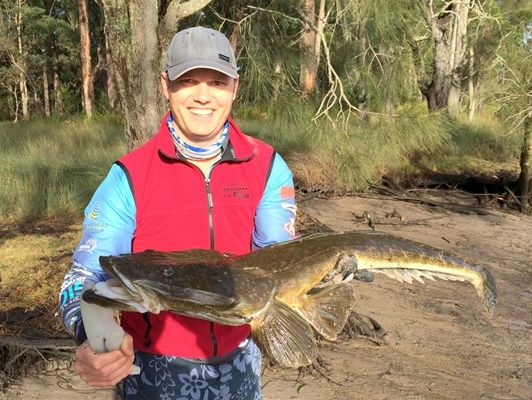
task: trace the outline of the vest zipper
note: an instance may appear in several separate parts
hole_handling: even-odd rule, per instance
[[[214,322],[211,321],[210,324],[210,332],[213,348],[213,356],[217,356],[217,341],[214,330]]]
[[[212,212],[213,204],[212,195],[210,187],[210,179],[205,177],[206,192],[207,196],[208,214],[209,224],[210,242],[210,246],[211,250],[214,250],[214,234],[213,217]],[[214,330],[214,322],[210,321],[210,332],[213,348],[213,356],[217,356],[217,341]]]
[[[213,205],[212,195],[210,187],[210,180],[209,178],[205,178],[206,192],[207,196],[208,212],[209,227],[210,241],[210,249],[214,251],[214,234],[213,217],[212,213]]]

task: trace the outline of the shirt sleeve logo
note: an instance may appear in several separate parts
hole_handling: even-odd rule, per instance
[[[98,204],[93,207],[93,208],[90,212],[88,217],[93,220],[97,219],[99,215],[99,206]]]
[[[85,243],[79,246],[78,251],[82,252],[86,252],[91,253],[97,246],[97,240],[94,238],[89,238]]]
[[[284,200],[291,198],[295,198],[295,190],[293,186],[282,186],[281,189],[281,198]]]

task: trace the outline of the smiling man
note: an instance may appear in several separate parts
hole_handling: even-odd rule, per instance
[[[94,353],[87,342],[79,304],[81,290],[88,281],[101,281],[107,279],[99,264],[99,256],[138,252],[148,249],[171,251],[190,249],[213,249],[227,253],[243,254],[264,246],[293,238],[296,211],[292,175],[284,161],[269,145],[242,133],[229,114],[238,89],[239,76],[234,53],[226,37],[219,32],[203,27],[196,27],[177,32],[169,46],[166,69],[161,75],[162,92],[168,101],[170,111],[163,116],[158,133],[144,145],[119,159],[99,187],[86,209],[82,237],[74,253],[72,269],[65,277],[60,296],[60,306],[64,323],[79,345],[76,354],[76,371],[89,384],[95,386],[111,386],[123,380],[123,396],[128,399],[260,399],[261,355],[250,335],[249,325],[228,326],[166,312],[159,314],[124,312],[120,322],[127,333],[119,350],[102,353]],[[130,375],[133,362],[140,367],[140,375]]]

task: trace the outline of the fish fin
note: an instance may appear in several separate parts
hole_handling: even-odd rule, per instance
[[[343,329],[355,302],[355,296],[353,288],[346,282],[327,287],[317,291],[313,291],[306,295],[297,308],[302,315],[316,330],[321,335],[329,340],[336,340],[337,336]]]
[[[263,353],[271,360],[283,367],[294,368],[310,365],[317,359],[318,349],[311,326],[293,309],[287,305],[274,298],[273,301],[264,317],[255,319],[251,321],[252,331],[252,335]]]
[[[488,313],[490,317],[492,317],[495,306],[497,302],[497,294],[496,283],[495,279],[491,273],[487,269],[483,269],[481,272],[483,279],[479,279],[473,282],[472,282],[481,300],[484,307]]]
[[[400,268],[392,269],[370,269],[375,273],[380,273],[398,281],[412,283],[412,278],[419,282],[424,283],[422,278],[430,279],[434,281],[435,278],[447,281],[451,281],[470,282],[474,287],[486,311],[491,316],[497,301],[497,292],[495,279],[491,273],[484,267],[476,265],[474,272],[471,276],[463,276],[455,274],[423,270],[407,269]]]

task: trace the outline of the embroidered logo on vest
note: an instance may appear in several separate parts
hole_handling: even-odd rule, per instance
[[[244,183],[240,184],[228,184],[224,185],[223,191],[224,195],[224,198],[229,198],[248,199],[250,195],[249,194],[249,190],[248,186]]]

